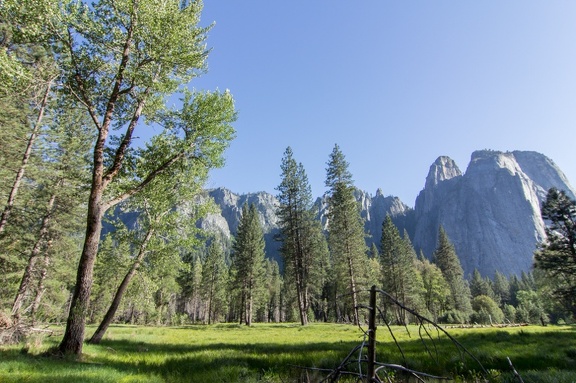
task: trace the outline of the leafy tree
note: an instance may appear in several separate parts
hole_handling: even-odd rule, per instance
[[[129,243],[125,238],[128,234],[125,227],[120,226],[117,230],[113,232],[107,233],[99,248],[99,256],[96,262],[94,274],[94,287],[90,302],[89,319],[90,323],[97,323],[106,314],[115,295],[118,286],[123,281],[123,275],[130,266],[130,248]]]
[[[478,295],[473,298],[472,303],[472,307],[474,311],[470,318],[474,322],[484,324],[496,324],[504,322],[504,314],[497,304],[493,299],[488,296],[484,295]]]
[[[325,239],[322,234],[320,224],[314,217],[311,190],[303,165],[297,163],[293,157],[292,149],[288,147],[284,153],[281,164],[282,176],[281,182],[277,189],[279,193],[277,197],[279,202],[278,213],[280,230],[281,250],[285,267],[285,285],[295,289],[299,317],[302,325],[308,324],[308,313],[315,295],[319,294],[323,277],[323,263],[326,258],[326,250]]]
[[[453,245],[449,240],[444,228],[440,226],[438,237],[438,245],[433,255],[434,263],[438,266],[450,288],[450,298],[448,302],[448,310],[453,311],[448,313],[446,319],[451,322],[460,322],[467,321],[472,309],[470,299],[470,289],[463,276],[463,271]]]
[[[193,323],[200,319],[202,303],[202,298],[201,293],[202,283],[201,278],[203,265],[202,258],[199,251],[188,249],[182,257],[182,259],[184,266],[177,279],[180,287],[181,312],[185,312]]]
[[[246,325],[251,325],[253,318],[255,304],[258,300],[260,294],[264,287],[264,262],[265,260],[263,231],[259,219],[258,211],[253,203],[249,207],[245,204],[243,207],[242,215],[235,238],[232,250],[232,267],[235,271],[234,276],[234,287],[240,292],[241,304],[240,321],[244,320]]]
[[[564,191],[551,188],[548,192],[546,199],[541,208],[543,218],[548,222],[546,229],[546,239],[535,253],[535,268],[544,271],[547,276],[553,280],[555,285],[554,295],[572,314],[576,319],[576,202],[568,197]]]
[[[369,288],[366,284],[367,274],[367,252],[363,222],[357,202],[354,196],[355,189],[353,185],[352,176],[348,169],[348,163],[339,147],[335,145],[329,159],[325,184],[329,189],[327,193],[328,209],[328,243],[333,262],[334,278],[339,281],[340,285],[345,287],[347,296],[351,297],[351,304],[353,323],[358,325],[358,290]]]
[[[191,168],[208,169],[222,165],[222,154],[233,134],[230,124],[235,118],[232,96],[227,92],[186,94],[179,110],[165,110],[163,101],[204,70],[207,53],[204,43],[208,28],[197,27],[202,6],[199,1],[183,2],[174,0],[165,2],[124,0],[117,1],[101,0],[91,5],[78,1],[63,4],[55,18],[49,14],[32,13],[36,19],[43,19],[53,30],[51,44],[59,53],[55,55],[62,83],[58,90],[74,96],[92,122],[97,138],[93,141],[92,172],[90,193],[87,203],[85,240],[78,267],[77,280],[71,304],[65,333],[58,351],[67,354],[81,354],[85,321],[92,284],[94,264],[98,250],[103,216],[106,211],[143,190],[157,177],[172,177],[182,169]],[[157,126],[160,132],[154,144],[140,149],[134,149],[133,135],[142,129],[144,121]]]
[[[423,299],[426,310],[436,322],[440,314],[447,310],[446,306],[451,294],[450,288],[441,271],[436,265],[424,257],[420,257],[417,263],[417,267],[423,286]]]
[[[516,308],[516,320],[521,323],[531,323],[535,324],[540,323],[544,325],[548,322],[547,314],[544,309],[544,305],[540,294],[534,290],[520,290],[517,294],[517,298],[518,304]]]

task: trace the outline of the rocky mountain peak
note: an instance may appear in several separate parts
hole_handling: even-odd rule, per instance
[[[456,164],[450,157],[446,156],[439,156],[436,160],[430,167],[426,180],[425,188],[430,188],[435,186],[439,184],[440,182],[461,176],[462,174],[460,170]]]

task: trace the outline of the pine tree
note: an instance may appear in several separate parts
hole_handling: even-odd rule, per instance
[[[344,290],[342,295],[351,297],[351,304],[352,320],[354,324],[358,324],[358,291],[369,288],[366,284],[367,276],[367,250],[363,222],[357,202],[354,196],[355,189],[353,185],[352,176],[348,169],[348,165],[342,152],[336,144],[329,158],[325,185],[329,188],[327,193],[328,209],[328,244],[333,263],[334,273],[333,277],[337,279]]]
[[[457,256],[453,245],[450,241],[443,227],[439,227],[438,242],[437,247],[433,255],[434,263],[438,266],[450,288],[450,299],[448,303],[448,308],[451,312],[447,313],[447,320],[450,322],[463,322],[467,321],[472,311],[469,286],[463,276],[463,270]]]
[[[324,272],[323,263],[326,258],[326,250],[325,239],[322,234],[320,224],[314,217],[311,190],[303,165],[296,162],[293,157],[292,149],[288,147],[285,152],[281,163],[282,177],[281,182],[277,189],[279,193],[277,197],[279,202],[278,213],[280,230],[281,250],[285,267],[285,287],[294,288],[301,325],[308,325],[308,311],[311,307],[314,296],[319,295]]]
[[[496,297],[496,301],[500,303],[501,306],[505,305],[510,303],[510,285],[508,280],[505,275],[496,270],[493,282],[493,289]]]
[[[548,192],[546,199],[541,208],[543,218],[548,220],[549,224],[546,228],[546,239],[535,253],[535,268],[543,270],[556,286],[554,290],[554,295],[563,306],[572,313],[573,317],[576,318],[576,202],[568,197],[564,191],[551,188]]]
[[[417,310],[421,308],[421,295],[423,288],[422,282],[416,270],[416,255],[408,238],[404,239],[401,237],[397,228],[392,221],[391,217],[388,214],[383,223],[380,255],[382,286],[384,290],[406,306]],[[398,324],[407,324],[407,314],[402,308],[395,306],[395,319]]]
[[[209,246],[206,258],[202,268],[202,277],[201,288],[203,297],[207,306],[207,323],[210,324],[218,320],[219,315],[225,312],[226,296],[226,289],[228,273],[228,269],[225,263],[224,254],[221,244],[215,241]]]
[[[12,307],[13,322],[19,322],[22,305],[27,298],[34,299],[38,305],[41,297],[40,291],[34,292],[33,284],[43,284],[40,280],[49,277],[47,268],[42,268],[43,272],[39,272],[38,262],[43,258],[44,263],[51,261],[50,247],[65,236],[74,235],[80,230],[81,203],[86,196],[88,180],[87,174],[89,147],[88,143],[92,137],[83,120],[83,116],[69,109],[63,108],[61,113],[52,115],[47,126],[43,126],[36,141],[35,150],[43,154],[34,159],[34,170],[27,173],[33,177],[27,179],[27,183],[34,186],[33,199],[28,205],[27,212],[34,210],[38,213],[37,225],[23,227],[26,232],[32,233],[30,247],[27,252],[28,257]]]
[[[254,203],[249,206],[245,204],[242,211],[242,215],[235,238],[232,250],[232,263],[235,273],[234,287],[240,292],[241,304],[240,322],[242,319],[247,326],[251,325],[256,304],[259,300],[261,293],[264,288],[264,278],[265,272],[264,265],[265,259],[264,246],[265,246],[262,228],[259,219],[258,212]]]
[[[267,291],[266,314],[265,320],[268,322],[280,322],[281,314],[281,297],[283,282],[278,263],[274,260],[266,260],[266,285]]]
[[[491,281],[487,278],[482,277],[479,271],[475,269],[469,284],[472,298],[482,295],[489,297],[494,301],[499,302],[499,300],[496,296],[493,290]]]

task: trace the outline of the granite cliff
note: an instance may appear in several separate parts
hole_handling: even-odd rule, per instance
[[[523,151],[503,152],[485,150],[473,152],[466,172],[462,174],[453,160],[447,157],[439,157],[430,168],[424,188],[417,197],[415,205],[415,222],[413,242],[416,248],[422,250],[425,255],[430,257],[436,246],[438,227],[442,225],[453,243],[466,275],[478,269],[482,275],[492,276],[496,270],[508,275],[531,270],[532,256],[537,244],[544,238],[544,224],[540,212],[540,204],[544,200],[547,190],[552,186],[565,190],[574,198],[574,191],[560,169],[548,158],[540,153]]]

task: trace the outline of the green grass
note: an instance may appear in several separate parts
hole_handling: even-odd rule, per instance
[[[43,352],[58,344],[62,329],[57,329],[60,335],[44,338],[42,342],[32,338],[27,345],[0,347],[0,382],[53,382],[60,383],[83,382],[91,383],[110,382],[187,382],[296,382],[307,377],[312,381],[319,381],[326,373],[305,370],[300,367],[333,368],[364,338],[362,332],[355,326],[331,324],[314,324],[304,327],[294,324],[257,324],[251,327],[228,324],[207,326],[157,327],[112,326],[100,345],[85,345],[82,358],[77,360],[43,356]],[[447,331],[478,358],[496,381],[513,381],[506,357],[509,357],[526,382],[576,382],[576,327],[566,326],[531,327],[496,329],[491,328],[471,329],[452,329]],[[397,326],[393,330],[405,356],[395,346],[387,329],[381,325],[377,333],[379,341],[377,359],[382,362],[402,364],[414,369],[440,375],[448,375],[464,381],[474,381],[481,369],[474,360],[461,354],[445,335],[431,330],[432,340],[421,341],[417,327],[402,328]],[[87,334],[91,334],[94,328],[88,328]],[[431,352],[426,353],[425,343]]]

